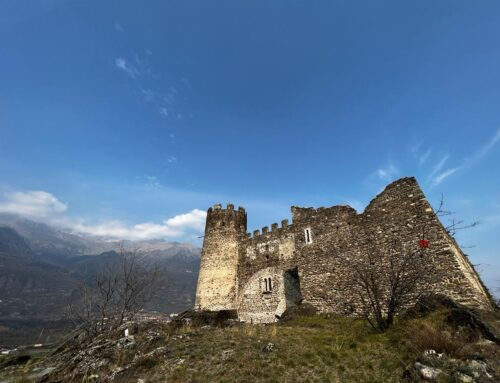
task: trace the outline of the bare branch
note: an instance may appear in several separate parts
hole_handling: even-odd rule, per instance
[[[93,283],[83,282],[80,291],[80,299],[77,305],[68,305],[67,314],[74,325],[82,328],[87,332],[91,334],[114,330],[120,326],[127,320],[132,320],[141,309],[154,298],[158,286],[164,275],[163,271],[156,265],[148,263],[144,255],[139,254],[139,249],[135,248],[130,251],[126,251],[122,241],[119,251],[118,258],[107,263],[94,277]]]

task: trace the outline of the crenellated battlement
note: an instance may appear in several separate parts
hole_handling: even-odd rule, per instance
[[[261,230],[257,229],[252,232],[254,233],[247,233],[247,239],[251,240],[260,239],[263,237],[278,236],[282,235],[291,230],[292,225],[290,225],[288,219],[282,219],[280,227],[278,223],[271,223],[271,230],[269,230],[269,226],[264,226]]]
[[[239,207],[235,211],[234,205],[229,202],[224,210],[219,202],[207,210],[206,229],[206,233],[217,228],[222,229],[234,229],[243,233],[245,233],[247,228],[247,213],[243,207]]]

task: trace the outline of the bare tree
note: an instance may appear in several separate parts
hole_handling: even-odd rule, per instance
[[[448,223],[444,224],[444,228],[450,236],[454,237],[458,231],[475,227],[481,223],[478,221],[474,221],[470,223],[466,223],[465,220],[457,219],[453,216],[457,213],[445,209],[444,195],[442,193],[441,198],[437,209],[436,210],[436,214],[440,219],[443,217],[448,217]]]
[[[80,298],[77,303],[70,304],[67,310],[68,318],[77,326],[92,334],[114,330],[120,326],[127,320],[131,320],[153,299],[162,280],[164,275],[163,271],[156,265],[148,263],[146,259],[137,248],[127,252],[121,244],[119,250],[118,259],[113,262],[109,262],[96,274],[91,282],[83,282],[80,288]]]
[[[393,242],[387,252],[381,251],[371,242],[369,250],[361,254],[350,254],[347,258],[347,264],[352,274],[347,282],[355,288],[358,305],[361,304],[361,313],[374,329],[384,332],[392,326],[395,316],[411,303],[416,301],[422,294],[428,293],[436,272],[427,258],[425,249],[415,249],[407,250],[401,243]]]

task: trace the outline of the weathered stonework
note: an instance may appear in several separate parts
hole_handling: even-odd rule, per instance
[[[348,259],[372,250],[374,245],[381,254],[393,251],[394,240],[398,242],[405,251],[411,251],[418,247],[418,241],[425,237],[430,243],[424,254],[432,264],[438,277],[431,288],[469,307],[487,309],[491,307],[490,298],[478,275],[455,241],[446,231],[434,212],[414,178],[403,178],[391,184],[370,203],[363,213],[359,214],[349,206],[335,206],[328,208],[309,208],[291,207],[293,224],[284,219],[280,227],[276,224],[256,231],[251,235],[246,233],[246,212],[242,207],[235,211],[232,204],[225,209],[218,205],[208,211],[196,300],[196,308],[208,310],[237,310],[239,319],[254,323],[271,322],[277,320],[287,307],[302,300],[312,305],[321,312],[329,312],[344,315],[356,314],[357,310]],[[271,278],[273,289],[269,291],[265,278]]]

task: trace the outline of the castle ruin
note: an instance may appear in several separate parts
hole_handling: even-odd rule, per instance
[[[487,309],[491,307],[489,294],[466,256],[443,226],[425,197],[415,178],[401,178],[389,185],[359,214],[350,206],[335,206],[327,208],[304,208],[291,206],[292,224],[283,219],[280,226],[276,223],[255,231],[251,234],[247,233],[247,214],[243,207],[236,209],[230,203],[225,210],[220,204],[208,209],[195,305],[195,309],[212,311],[235,310],[241,322],[266,323],[277,321],[289,306],[302,302],[311,304],[320,312],[348,315],[356,311],[350,281],[351,270],[345,260],[346,255],[371,251],[367,244],[375,245],[382,255],[396,239],[406,250],[418,247],[420,241],[426,240],[425,255],[440,275],[433,285],[433,290],[469,307]]]

